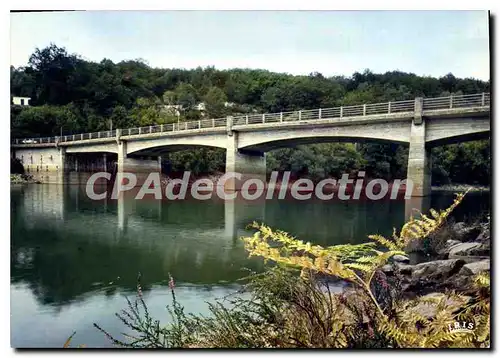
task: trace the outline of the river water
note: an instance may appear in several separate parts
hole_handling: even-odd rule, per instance
[[[94,321],[116,336],[128,331],[114,314],[127,306],[125,296],[134,297],[139,272],[146,302],[153,316],[166,323],[170,317],[165,306],[172,303],[168,280],[169,273],[175,278],[176,296],[187,312],[207,313],[207,303],[235,292],[238,288],[238,279],[248,275],[248,270],[261,271],[264,263],[258,258],[248,259],[239,237],[252,234],[244,227],[255,220],[286,231],[303,240],[322,245],[365,242],[367,234],[391,235],[393,227],[400,228],[411,208],[444,208],[452,203],[453,194],[436,193],[424,200],[348,201],[318,201],[269,200],[254,202],[226,202],[219,200],[197,201],[135,200],[130,196],[115,200],[92,201],[87,197],[83,185],[17,185],[11,187],[11,346],[16,347],[62,347],[67,338],[76,330],[72,345],[84,344],[88,347],[111,347],[109,340],[93,326]],[[489,194],[469,193],[454,214],[458,220],[479,215],[489,209]]]

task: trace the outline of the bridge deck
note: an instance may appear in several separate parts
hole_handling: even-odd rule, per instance
[[[487,93],[411,100],[359,105],[275,113],[253,114],[233,117],[183,122],[143,127],[122,129],[108,131],[39,138],[12,139],[12,147],[22,148],[39,147],[52,147],[56,144],[61,146],[106,143],[116,141],[118,136],[121,140],[128,140],[145,139],[168,136],[182,136],[197,135],[205,133],[224,132],[228,130],[245,131],[302,126],[319,126],[348,125],[353,124],[408,120],[413,119],[420,105],[422,116],[429,118],[439,118],[483,115],[490,112],[490,94]]]

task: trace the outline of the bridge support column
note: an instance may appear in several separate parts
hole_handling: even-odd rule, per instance
[[[413,185],[412,197],[421,197],[430,195],[431,191],[431,163],[430,150],[425,147],[425,120],[418,124],[413,123],[412,121],[411,128],[408,161],[407,175],[407,179],[412,181]]]
[[[64,173],[66,169],[66,148],[64,147],[59,147],[58,150],[59,148],[60,159],[59,157],[58,171],[61,171],[59,172]]]
[[[232,132],[227,136],[228,144],[227,142],[226,161],[226,173],[237,173],[242,175],[240,180],[233,178],[228,179],[225,184],[225,188],[229,190],[240,190],[244,182],[249,179],[257,179],[262,180],[265,184],[266,180],[266,162],[265,153],[259,152],[238,150],[238,132]]]
[[[118,142],[117,162],[117,172],[125,172],[125,164],[127,156],[127,151],[126,146],[127,146],[126,142],[122,141]]]

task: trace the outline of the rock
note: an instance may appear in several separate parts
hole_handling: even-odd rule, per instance
[[[396,270],[401,274],[404,275],[411,275],[414,267],[413,265],[410,265],[402,263],[395,263]]]
[[[450,247],[454,246],[458,244],[461,244],[461,242],[457,240],[447,240],[445,244],[445,247],[452,248]]]
[[[407,257],[402,255],[394,255],[393,257],[392,255],[392,260],[396,262],[409,263],[410,261],[411,260]]]
[[[414,266],[412,271],[411,278],[412,284],[418,284],[439,283],[457,273],[465,263],[463,260],[457,259],[453,259],[451,260],[439,260],[422,263]]]
[[[416,312],[420,314],[429,319],[435,318],[437,311],[437,306],[442,300],[446,300],[445,306],[454,310],[458,310],[459,309],[469,302],[471,298],[466,296],[450,298],[441,293],[436,292],[425,295],[421,299],[427,302],[421,302],[416,305],[408,310],[409,313]]]
[[[394,269],[393,265],[389,264],[385,264],[387,265],[382,266],[381,271],[385,273],[385,274],[389,274],[389,275],[394,273]]]
[[[464,243],[458,244],[450,248],[449,252],[448,254],[450,258],[458,256],[470,256],[474,255],[475,252],[479,252],[482,245],[481,243],[471,242],[467,242],[469,243]]]
[[[475,242],[477,242],[485,244],[490,245],[490,232],[489,228],[486,228],[479,234],[475,240]]]
[[[459,275],[471,276],[475,276],[477,274],[481,272],[488,271],[490,271],[490,261],[491,260],[487,259],[485,260],[479,261],[467,264],[463,266],[459,272]]]
[[[459,244],[461,244],[461,242],[457,240],[449,239],[451,240],[447,240],[443,248],[437,252],[438,256],[442,258],[448,258],[449,253],[451,248]]]
[[[467,264],[485,260],[490,259],[490,256],[488,255],[484,256],[457,256],[454,258],[459,258],[465,262],[465,264]]]
[[[488,244],[481,244],[479,247],[473,248],[469,250],[469,255],[472,256],[490,256],[490,245]]]
[[[472,241],[477,238],[477,237],[481,232],[481,228],[478,226],[471,226],[463,222],[456,222],[452,227],[452,229],[454,233],[455,239],[460,241],[463,242],[467,242]]]

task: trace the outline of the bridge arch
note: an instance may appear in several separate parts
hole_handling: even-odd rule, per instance
[[[483,139],[488,139],[490,136],[490,118],[473,118],[465,121],[462,119],[433,119],[427,122],[426,135],[426,147],[433,147],[455,143]]]
[[[65,152],[69,154],[73,154],[94,153],[110,153],[117,154],[118,150],[115,142],[112,143],[94,144],[90,146],[86,145],[76,146],[65,146]]]
[[[227,149],[227,137],[226,133],[219,133],[221,134],[199,135],[188,137],[178,137],[172,136],[136,141],[127,142],[126,151],[126,155],[149,155],[145,153],[163,153],[191,149],[198,147],[206,147]]]
[[[354,142],[371,141],[392,142],[408,144],[410,139],[410,128],[409,121],[400,121],[391,123],[383,123],[365,124],[345,126],[312,128],[302,127],[247,132],[238,132],[238,149],[262,152],[266,152],[274,149],[299,145],[330,142]]]

